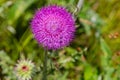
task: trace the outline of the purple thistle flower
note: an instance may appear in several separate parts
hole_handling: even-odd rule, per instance
[[[71,14],[64,8],[60,6],[58,6],[52,5],[54,6],[50,6],[44,7],[37,11],[34,16],[31,23],[32,29],[32,31],[36,40],[37,40],[39,44],[42,44],[45,48],[50,49],[58,49],[62,48],[66,46],[71,42],[74,37],[75,27],[75,22]]]

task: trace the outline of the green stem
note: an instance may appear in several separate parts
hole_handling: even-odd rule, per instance
[[[48,52],[46,48],[44,55],[44,59],[43,66],[43,73],[42,80],[47,80],[47,60],[48,54],[47,56]]]

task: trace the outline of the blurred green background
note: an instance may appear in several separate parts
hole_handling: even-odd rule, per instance
[[[83,7],[81,11],[75,14],[77,31],[76,29],[76,36],[73,42],[67,47],[61,50],[56,51],[51,54],[49,54],[48,67],[48,80],[120,80],[120,45],[120,11],[120,0],[85,0],[84,3]],[[30,22],[32,17],[36,10],[42,7],[47,5],[54,4],[60,5],[65,7],[72,13],[73,13],[76,7],[78,0],[0,0],[0,80],[17,80],[16,76],[14,74],[14,69],[15,65],[20,58],[23,57],[27,58],[31,60],[35,63],[36,67],[36,75],[34,75],[33,80],[40,80],[41,78],[43,66],[43,56],[44,52],[42,47],[38,45],[36,41],[33,38],[33,36],[30,29]]]

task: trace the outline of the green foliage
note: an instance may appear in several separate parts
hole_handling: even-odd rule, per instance
[[[63,49],[56,51],[49,51],[48,59],[49,57],[47,69],[48,73],[48,80],[120,80],[120,74],[119,76],[120,70],[120,47],[119,45],[120,41],[120,37],[119,33],[120,29],[119,27],[120,25],[119,20],[120,22],[120,5],[119,0],[85,0],[84,5],[81,11],[76,13],[75,17],[76,21],[76,36],[73,42],[67,47]],[[33,38],[33,36],[30,29],[30,22],[33,15],[37,9],[42,7],[43,6],[53,4],[61,5],[66,7],[72,14],[76,8],[76,7],[78,0],[0,0],[0,80],[17,80],[17,79],[14,72],[15,65],[19,59],[23,57],[31,60],[35,63],[36,67],[36,75],[34,75],[33,80],[40,80],[42,75],[43,67],[44,69],[43,63],[44,49],[40,46],[37,43]]]

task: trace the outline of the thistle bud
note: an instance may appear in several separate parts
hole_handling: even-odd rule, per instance
[[[18,80],[31,80],[33,75],[34,75],[35,71],[35,67],[34,62],[33,64],[31,60],[19,60],[17,64],[16,63],[15,72],[16,77],[17,75]]]

